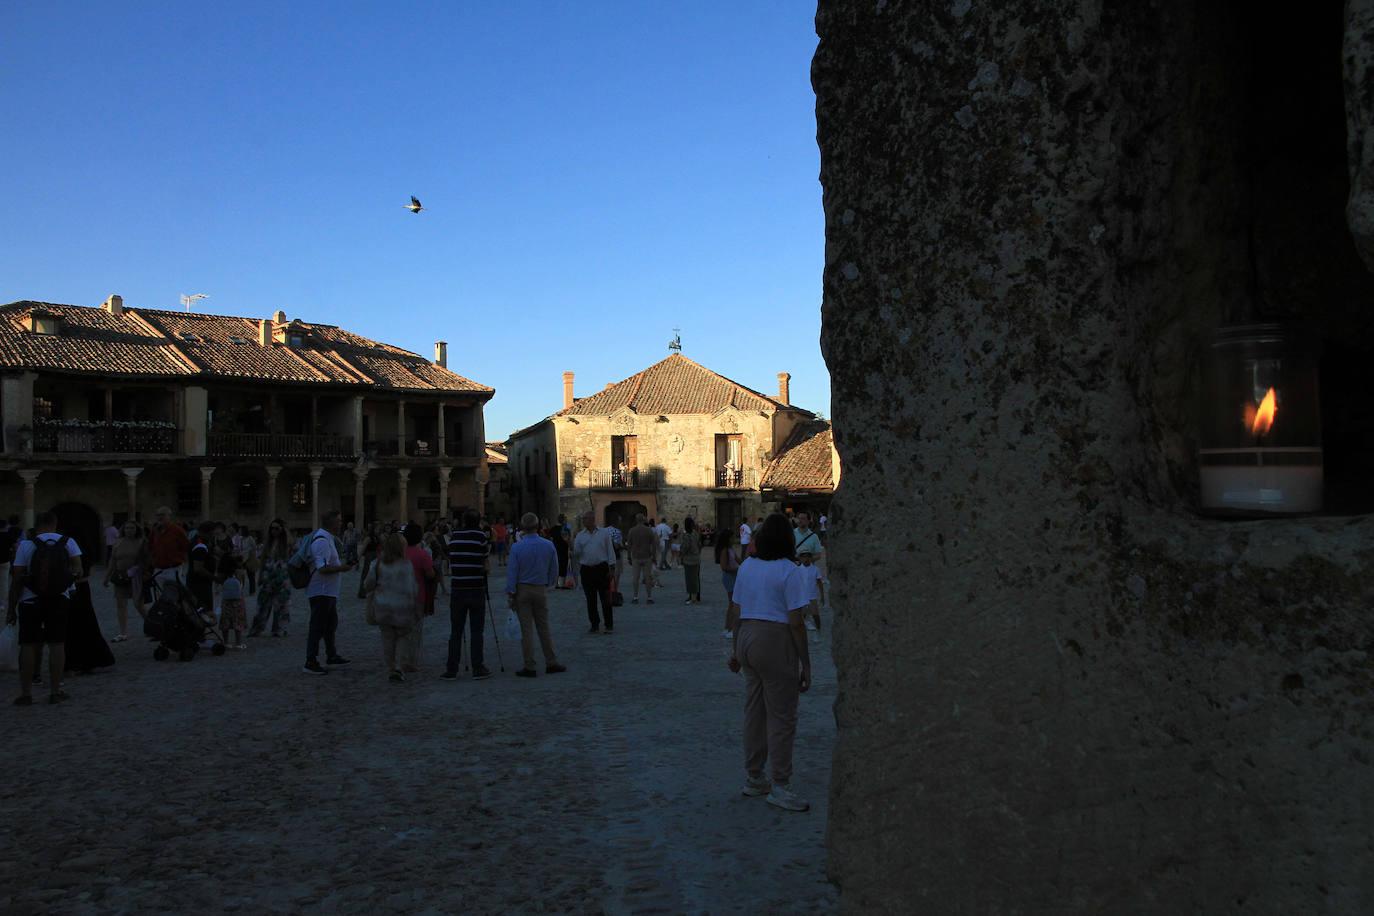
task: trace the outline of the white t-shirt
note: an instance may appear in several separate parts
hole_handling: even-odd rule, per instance
[[[26,568],[30,566],[36,547],[34,541],[26,539],[18,544],[13,564],[14,568]],[[74,539],[69,538],[66,543],[66,550],[69,558],[80,557],[82,553],[77,543]],[[56,543],[63,536],[55,532],[50,532],[38,535],[38,539],[50,543]],[[21,602],[33,600],[38,596],[26,585],[21,594],[20,598]],[[68,597],[72,596],[75,586],[75,582],[63,593]]]
[[[799,570],[803,569],[787,559],[766,561],[750,556],[740,567],[732,596],[735,603],[740,606],[740,619],[754,619],[786,623],[788,611],[808,608],[810,601],[807,582]]]
[[[672,530],[666,523],[660,522],[654,529],[661,544],[665,543],[671,538]]]
[[[325,567],[341,565],[333,535],[323,529],[319,529],[310,535],[311,540],[310,549],[315,571],[306,589],[307,598],[319,596],[338,598],[340,593],[340,585],[341,573],[322,573],[318,571]]]
[[[820,596],[819,588],[819,584],[821,577],[819,568],[814,564],[808,566],[804,564],[798,566],[798,570],[807,587],[807,593],[810,600],[819,600]]]
[[[750,543],[752,536],[752,530],[746,521],[740,525],[739,532],[739,539],[742,546],[748,545]]]
[[[809,552],[815,557],[820,557],[824,552],[824,548],[817,533],[809,529],[797,528],[794,532],[794,541],[796,548],[796,552],[799,557],[802,552]]]

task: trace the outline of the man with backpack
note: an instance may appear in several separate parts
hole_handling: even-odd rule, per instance
[[[302,670],[306,674],[323,675],[328,673],[328,668],[345,666],[351,662],[339,654],[335,642],[338,625],[337,603],[339,598],[341,574],[356,569],[356,563],[341,563],[336,540],[341,528],[342,516],[339,510],[330,510],[323,515],[321,528],[312,533],[288,562],[288,570],[294,587],[305,588],[310,608],[310,617],[307,641],[307,658]],[[324,667],[317,661],[320,641],[325,643],[326,659]]]
[[[57,704],[69,698],[60,688],[65,664],[65,645],[69,604],[77,581],[83,574],[80,548],[74,540],[56,533],[57,519],[54,513],[44,512],[36,520],[36,537],[19,543],[13,564],[11,581],[9,623],[17,622],[20,647],[21,692],[14,705],[27,706],[32,704],[31,688],[42,644],[47,643],[49,657],[50,703]]]

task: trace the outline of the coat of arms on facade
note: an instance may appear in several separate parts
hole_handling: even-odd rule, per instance
[[[727,415],[721,419],[721,426],[724,431],[733,433],[739,431],[739,424],[737,419],[732,415]]]
[[[679,455],[684,449],[685,445],[685,441],[681,435],[675,434],[669,439],[669,445],[672,452]]]
[[[628,434],[634,431],[634,418],[628,414],[622,414],[614,418],[613,423],[614,430],[619,434]]]

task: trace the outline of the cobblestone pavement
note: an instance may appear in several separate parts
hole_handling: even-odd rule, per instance
[[[786,813],[740,795],[743,681],[724,668],[723,593],[715,567],[706,565],[706,605],[685,608],[680,570],[669,571],[655,606],[625,604],[613,636],[589,636],[581,592],[550,592],[554,639],[567,674],[518,680],[519,647],[502,636],[506,674],[500,674],[488,625],[489,681],[440,682],[449,626],[444,611],[427,623],[422,672],[401,685],[387,684],[377,633],[362,622],[362,603],[347,596],[341,607],[340,648],[355,664],[320,678],[300,674],[308,610],[297,592],[291,637],[254,639],[247,651],[157,663],[143,637],[113,645],[119,663],[106,672],[66,680],[70,703],[13,708],[14,674],[2,704],[5,832],[0,840],[0,911],[8,914],[137,912],[604,913],[832,912],[836,891],[825,880],[824,833],[836,686],[827,633],[812,649],[816,683],[802,701],[793,787],[813,801],[809,814]],[[112,602],[101,592],[97,605],[106,634],[115,633]],[[348,576],[344,595],[356,592],[356,576]]]

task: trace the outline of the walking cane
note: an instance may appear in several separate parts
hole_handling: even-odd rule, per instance
[[[484,579],[486,590],[486,602],[493,634],[498,652],[498,660],[501,672],[505,672],[503,657],[501,650],[498,630],[494,617],[494,613],[490,599],[489,586],[489,580]]]

